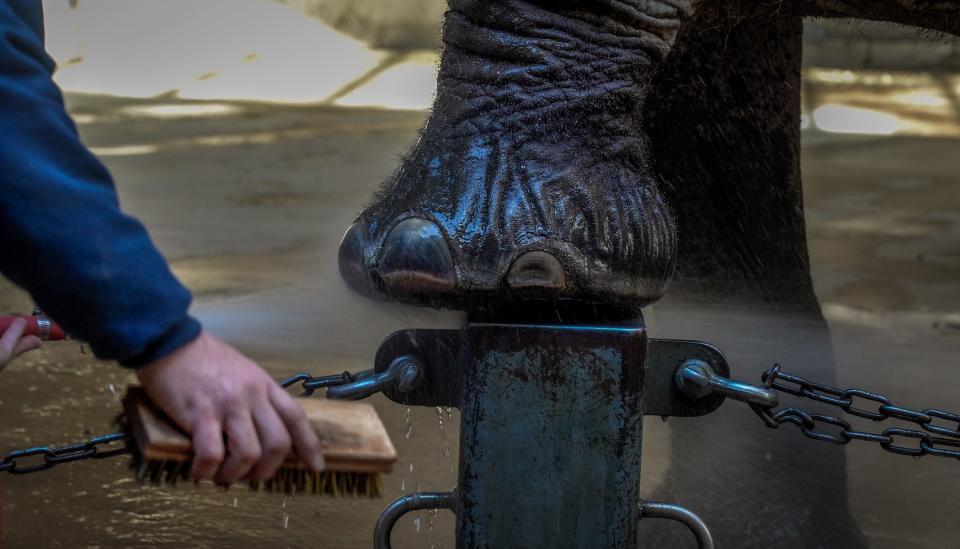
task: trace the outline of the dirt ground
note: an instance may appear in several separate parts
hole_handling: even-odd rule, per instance
[[[72,95],[69,102],[84,138],[114,172],[124,207],[144,221],[177,273],[196,292],[195,312],[209,328],[260,360],[277,378],[300,370],[320,374],[367,368],[380,340],[397,328],[455,325],[461,317],[369,301],[349,294],[336,273],[335,250],[341,233],[378,183],[389,174],[425,119],[421,112],[160,99],[142,100]],[[910,123],[891,133],[832,134],[812,128],[805,135],[803,170],[814,278],[830,326],[840,382],[886,393],[905,406],[958,408],[955,370],[960,364],[960,111],[960,81],[947,74],[946,103],[899,104],[887,87],[826,77],[808,89],[807,115],[828,104],[877,109]],[[207,488],[138,486],[126,472],[123,459],[65,465],[35,476],[0,478],[6,507],[5,536],[7,547],[240,547],[358,547],[369,545],[371,528],[385,503],[272,496]],[[122,388],[133,379],[129,373],[91,358],[74,342],[50,345],[10,366],[0,379],[0,452],[37,444],[66,443],[111,430]],[[960,507],[957,462],[931,457],[916,461],[855,443],[847,447],[850,507],[874,547],[960,547],[953,522]],[[387,482],[387,499],[418,489],[445,490],[455,483],[457,428],[443,410],[401,408],[379,398],[374,399],[403,458]],[[419,513],[401,521],[395,539],[400,547],[452,547],[452,518]],[[669,426],[656,421],[645,432],[645,486],[662,484]],[[28,296],[0,281],[0,312],[30,311]],[[751,350],[750,333],[726,333],[732,355]],[[672,313],[653,311],[650,316],[661,321]],[[740,430],[763,429],[759,423],[743,424]],[[922,92],[923,82],[903,85]]]

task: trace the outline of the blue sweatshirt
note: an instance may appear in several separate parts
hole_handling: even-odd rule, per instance
[[[45,51],[41,0],[0,0],[0,272],[30,293],[38,305],[75,338],[88,342],[97,356],[136,368],[168,355],[194,339],[200,332],[200,324],[187,313],[192,295],[179,283],[139,222],[121,211],[111,176],[94,155],[86,149],[65,109],[61,93],[51,78],[55,64]]]

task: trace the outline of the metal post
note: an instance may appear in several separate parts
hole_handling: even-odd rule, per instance
[[[553,548],[636,547],[637,534],[643,404],[642,397],[646,335],[641,320],[634,327],[472,325],[468,331],[462,355],[460,476],[457,539],[459,549],[486,547],[548,547]]]
[[[386,397],[405,406],[454,406],[461,410],[460,476],[456,494],[413,494],[399,499],[386,509],[376,528],[377,547],[389,547],[390,531],[398,516],[414,508],[449,508],[457,514],[457,545],[458,549],[533,547],[568,548],[636,548],[638,521],[644,516],[679,520],[694,532],[702,549],[711,548],[709,532],[695,514],[674,504],[639,502],[642,416],[693,417],[709,414],[722,404],[725,394],[763,400],[764,391],[727,381],[730,370],[722,354],[711,345],[697,341],[647,339],[641,319],[629,326],[538,325],[469,323],[461,330],[403,330],[390,335],[378,350],[373,377],[395,374],[395,381],[381,384]],[[339,389],[341,396],[353,395],[368,385],[361,380]]]

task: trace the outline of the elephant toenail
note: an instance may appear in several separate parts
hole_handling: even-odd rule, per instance
[[[456,277],[454,264],[446,241],[439,227],[433,222],[418,218],[410,218],[402,221],[393,228],[385,240],[381,250],[377,273],[385,292],[389,294],[417,294],[450,293],[456,289]]]
[[[531,251],[523,254],[514,261],[507,276],[507,282],[513,289],[538,288],[559,290],[566,286],[566,275],[560,261],[554,256],[548,253],[540,251]]]
[[[344,235],[340,245],[338,259],[341,276],[350,288],[361,293],[368,294],[376,287],[371,287],[371,282],[368,278],[364,258],[364,238],[362,232],[362,226],[360,222],[350,226]]]

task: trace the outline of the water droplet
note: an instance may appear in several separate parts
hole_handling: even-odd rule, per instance
[[[282,505],[281,506],[282,508],[286,508],[287,504],[287,499],[285,496],[282,501]]]
[[[285,513],[283,515],[282,522],[282,526],[285,530],[286,529],[288,528],[289,520],[289,515]]]
[[[408,439],[412,437],[413,431],[412,416],[411,418],[412,411],[410,407],[406,408],[404,423],[405,427],[405,432],[404,436]]]
[[[235,508],[239,507],[238,506],[238,498],[236,497],[233,498],[232,506]]]
[[[421,518],[417,517],[413,519],[413,523],[415,527],[416,532],[420,533],[421,529]]]
[[[448,463],[448,468],[452,473],[454,470],[453,465],[450,458],[452,454],[450,446],[444,427],[443,419],[445,414],[449,419],[452,414],[449,408],[436,407],[437,417],[443,445],[441,452],[441,455],[445,458]]]

